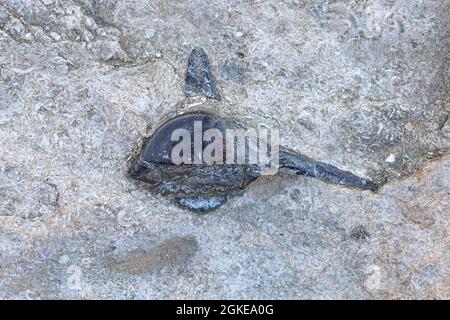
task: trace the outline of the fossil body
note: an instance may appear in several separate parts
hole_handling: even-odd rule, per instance
[[[238,193],[259,176],[259,167],[255,165],[205,164],[183,164],[177,165],[173,163],[170,155],[177,142],[170,139],[172,131],[181,128],[186,129],[190,134],[194,135],[194,121],[201,121],[203,133],[209,129],[217,129],[224,133],[227,128],[236,128],[234,124],[218,117],[204,113],[191,113],[176,117],[163,124],[154,134],[148,142],[141,157],[130,169],[131,176],[150,185],[157,192],[174,197],[178,203],[197,211],[207,211],[219,207],[232,195]]]
[[[261,166],[246,161],[242,164],[228,164],[216,163],[210,164],[200,163],[178,164],[174,163],[171,156],[173,148],[177,145],[178,141],[172,141],[171,136],[176,129],[183,129],[191,136],[195,136],[195,122],[202,122],[201,135],[210,129],[215,129],[225,138],[227,129],[238,129],[242,127],[232,121],[210,113],[201,112],[189,112],[175,117],[161,125],[148,141],[142,154],[129,170],[131,177],[147,184],[157,192],[171,197],[178,203],[195,211],[205,212],[220,207],[232,196],[242,193],[248,185],[262,175]],[[279,154],[279,161],[278,174],[291,175],[302,175],[318,178],[326,182],[368,190],[375,190],[376,186],[372,182],[327,164],[316,161],[281,147]],[[189,58],[186,76],[185,92],[187,97],[202,95],[215,100],[221,100],[214,84],[209,70],[207,56],[200,48],[192,51]],[[225,146],[222,150],[222,159],[227,158]],[[209,143],[202,141],[201,153]]]
[[[170,156],[177,142],[170,139],[172,131],[179,128],[185,129],[194,136],[194,121],[203,121],[203,133],[209,129],[217,129],[225,135],[225,130],[231,128],[237,128],[237,125],[228,120],[206,113],[189,113],[171,119],[160,127],[149,140],[142,155],[133,165],[130,169],[130,175],[134,178],[144,182],[151,186],[157,192],[173,197],[178,203],[196,211],[206,211],[214,209],[225,203],[229,197],[241,193],[247,186],[261,175],[261,168],[256,164],[174,164]],[[279,155],[279,174],[296,175],[304,175],[318,178],[327,182],[364,189],[375,190],[375,185],[369,181],[327,164],[315,161],[306,157],[286,150],[282,148]],[[224,158],[226,152],[224,148]]]

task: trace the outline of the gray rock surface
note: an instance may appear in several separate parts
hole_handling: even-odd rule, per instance
[[[396,0],[351,1],[299,0],[273,1],[2,0],[0,8],[0,298],[345,298],[366,299],[383,298],[450,299],[449,116],[449,1]],[[284,179],[270,176],[250,186],[249,191],[214,212],[202,216],[182,209],[163,197],[146,190],[126,176],[130,156],[163,120],[181,110],[187,55],[195,47],[205,48],[224,107],[217,112],[255,126],[279,126],[282,144],[311,157],[365,177],[385,182],[379,193],[351,190],[304,177]]]

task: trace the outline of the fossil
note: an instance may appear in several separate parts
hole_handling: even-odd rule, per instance
[[[195,135],[194,122],[202,122],[202,134],[210,129],[217,129],[222,135],[226,137],[226,130],[243,128],[240,124],[212,113],[200,110],[195,112],[188,112],[174,117],[161,125],[153,134],[148,141],[142,153],[129,169],[129,173],[131,177],[145,183],[155,191],[172,198],[180,205],[195,211],[206,212],[220,207],[231,197],[242,193],[248,185],[263,175],[261,167],[256,164],[245,163],[241,164],[175,164],[170,155],[178,141],[172,141],[171,134],[175,129],[184,128],[191,136]],[[279,164],[277,174],[284,175],[302,175],[310,177],[314,177],[326,182],[356,188],[375,191],[377,187],[375,183],[325,163],[317,161],[282,147],[279,149]],[[189,57],[185,83],[185,93],[187,97],[202,95],[213,100],[221,100],[213,81],[208,64],[208,59],[204,51],[200,49],[194,49]],[[202,141],[203,150],[209,143]],[[223,156],[226,157],[226,148],[223,148]]]

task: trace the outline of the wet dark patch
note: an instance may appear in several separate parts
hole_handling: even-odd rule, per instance
[[[246,75],[246,68],[242,63],[237,60],[227,60],[226,62],[221,65],[219,70],[221,78],[228,81],[241,82],[245,81]]]
[[[192,237],[176,237],[163,241],[159,244],[147,250],[135,250],[109,259],[108,267],[111,271],[135,275],[157,272],[164,270],[181,270],[187,266],[198,250],[198,242]]]

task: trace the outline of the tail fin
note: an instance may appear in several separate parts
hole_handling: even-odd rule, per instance
[[[357,176],[349,172],[337,168],[331,165],[313,160],[303,155],[291,153],[284,151],[280,153],[280,158],[279,162],[280,172],[290,174],[304,175],[310,177],[314,177],[326,182],[336,184],[367,190],[376,191],[378,187],[376,184],[369,180]]]

